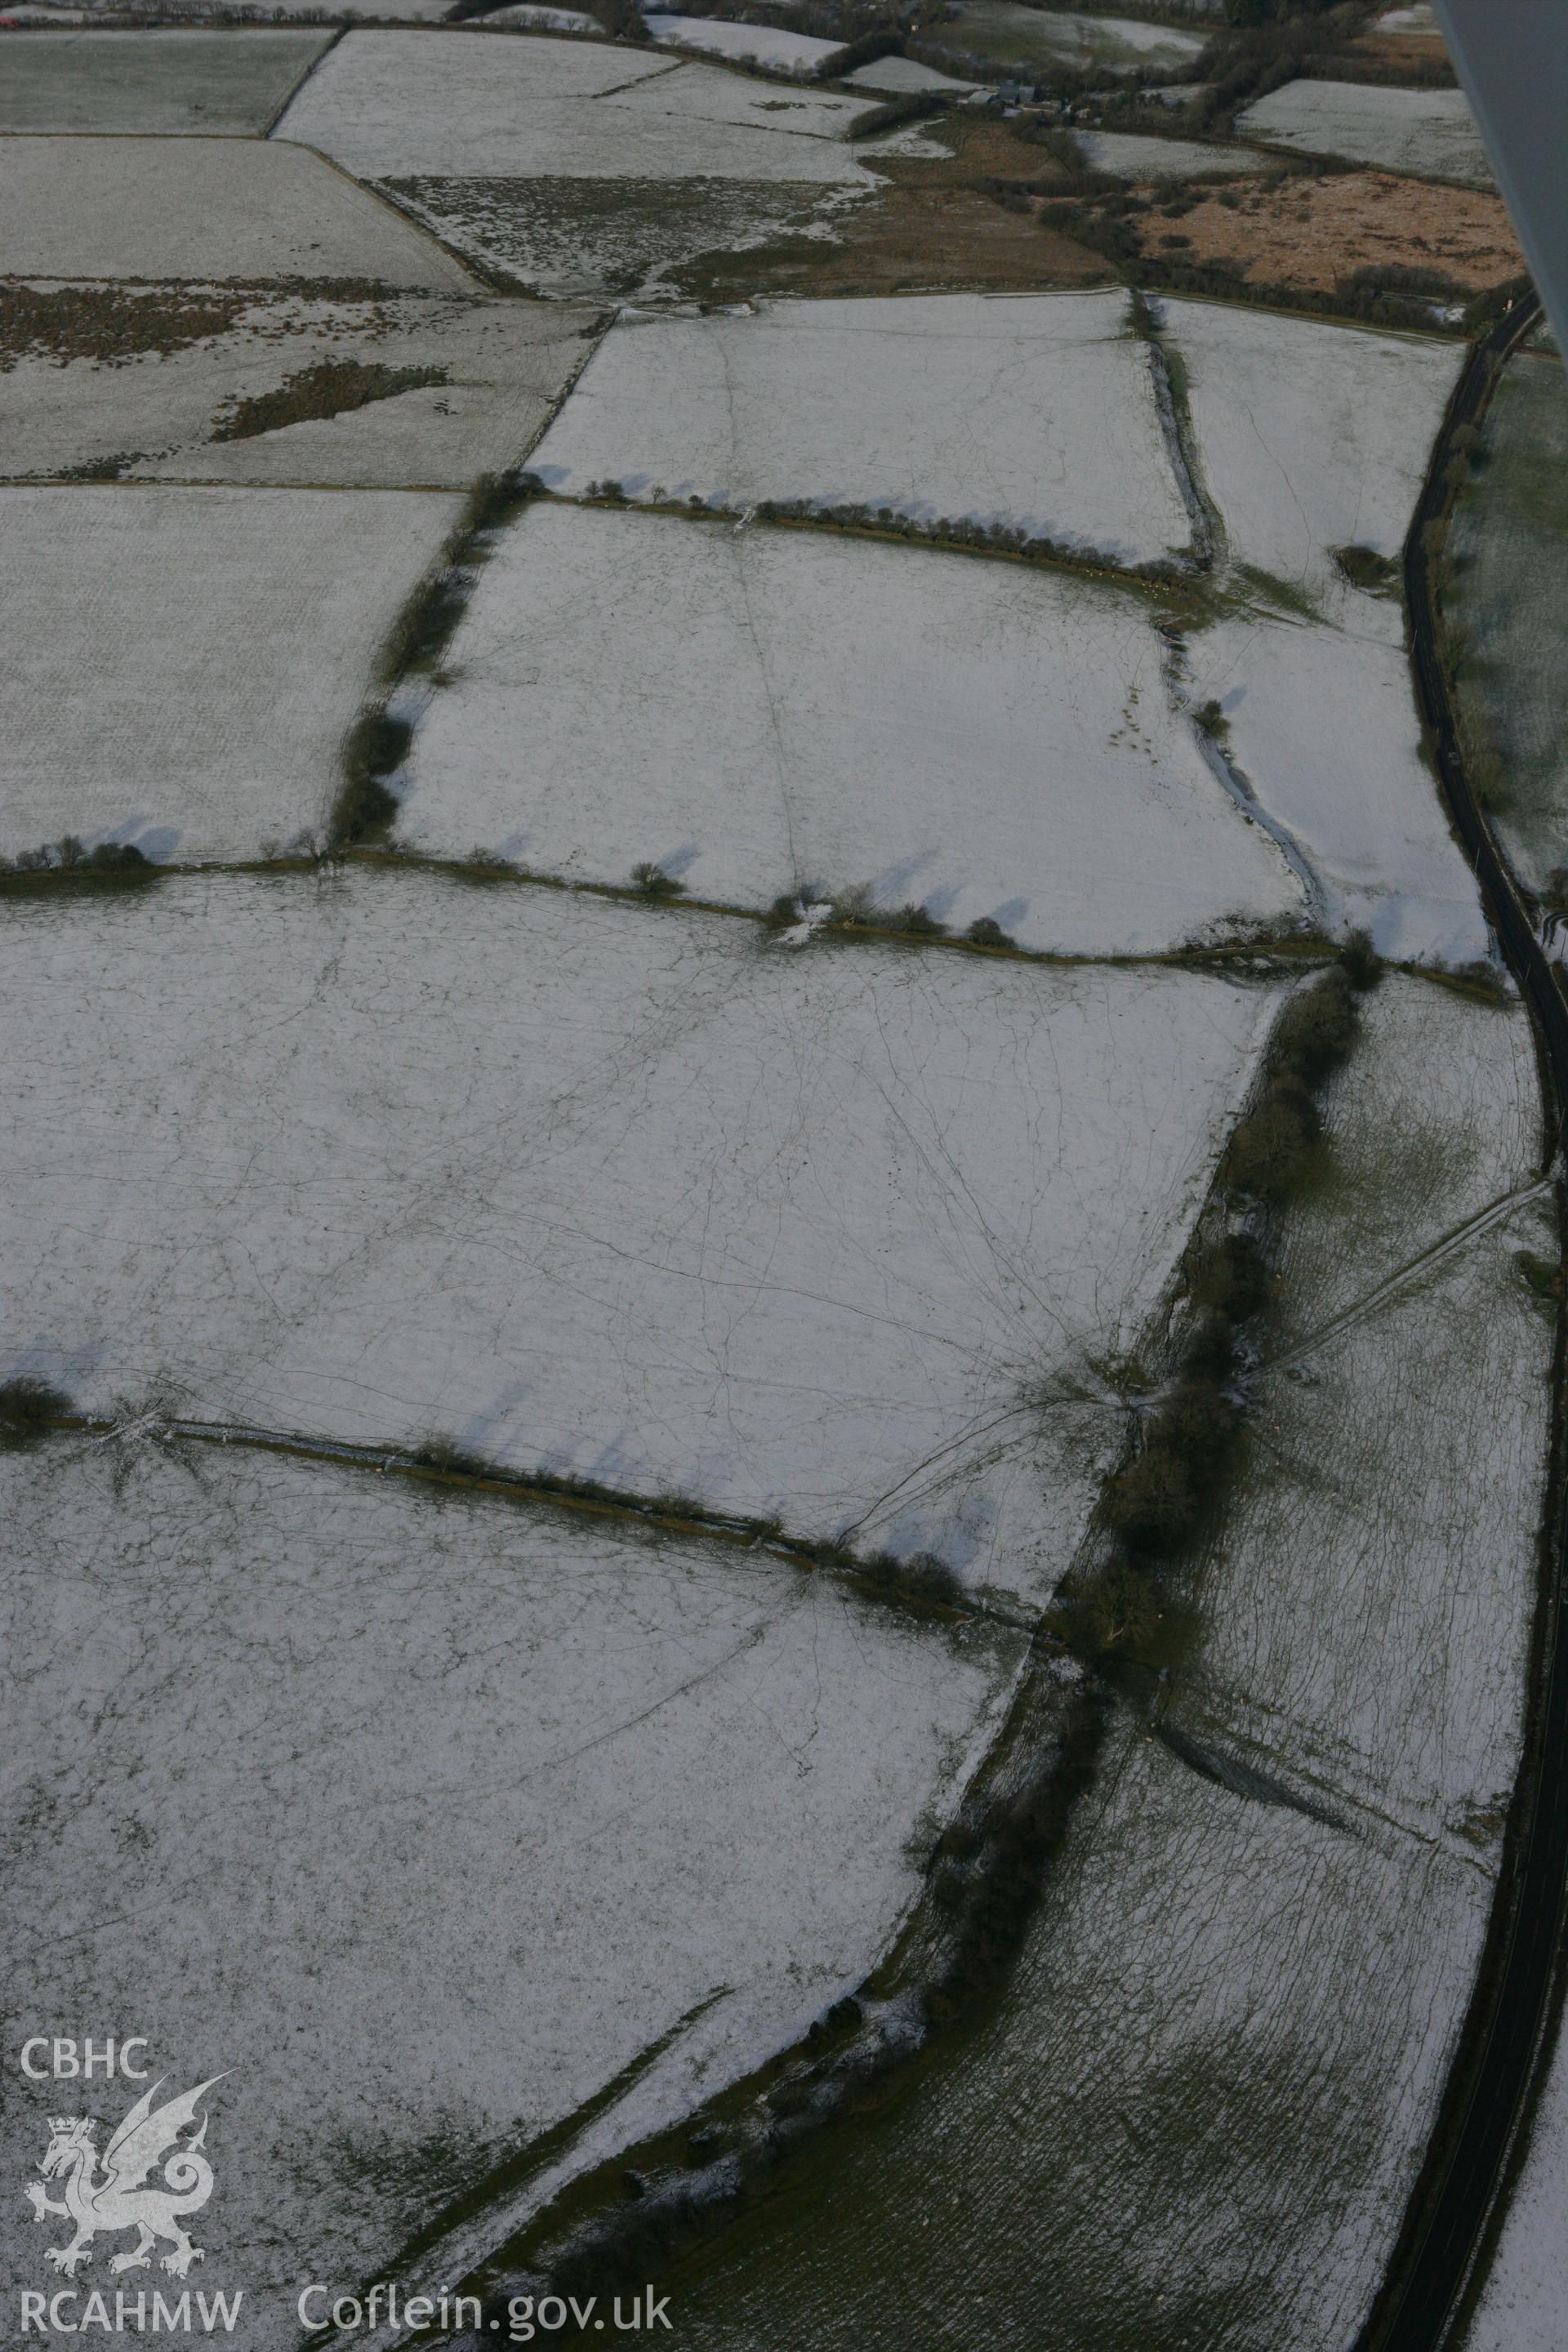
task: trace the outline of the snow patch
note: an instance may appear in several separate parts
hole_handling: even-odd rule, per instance
[[[351,872],[332,882],[174,877],[134,902],[21,903],[0,931],[10,1056],[26,1108],[0,1141],[0,1261],[8,1268],[1,1339],[102,1349],[79,1394],[95,1409],[159,1390],[193,1416],[390,1445],[444,1431],[502,1465],[581,1474],[645,1497],[677,1490],[731,1514],[780,1514],[795,1533],[939,1553],[977,1582],[1039,1594],[1054,1586],[1077,1545],[1125,1413],[1101,1367],[1137,1340],[1163,1290],[1251,1077],[1278,991],[1180,970],[1055,969],[868,942],[770,954],[750,922],[510,885],[479,890],[425,874]]]
[[[1114,590],[1064,575],[840,538],[552,504],[533,505],[490,562],[448,656],[456,682],[435,694],[416,745],[399,836],[407,846],[449,857],[513,838],[534,870],[616,884],[678,842],[691,845],[683,878],[693,895],[761,909],[790,889],[867,885],[882,909],[919,901],[956,931],[1006,907],[1006,928],[1024,947],[1068,953],[1163,952],[1226,920],[1289,925],[1303,909],[1300,894],[1267,835],[1230,806],[1165,678],[1164,646],[1141,606]]]
[[[741,509],[764,499],[867,504],[931,524],[945,517],[1002,522],[1129,562],[1161,558],[1188,544],[1190,523],[1168,460],[1145,351],[1126,331],[1126,298],[1118,293],[986,298],[967,295],[764,302],[747,314],[638,321],[612,329],[535,454],[533,467],[551,488],[579,496],[592,480],[616,479],[634,499],[664,490]]]

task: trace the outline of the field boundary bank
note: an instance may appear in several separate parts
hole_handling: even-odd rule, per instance
[[[1568,1892],[1568,1613],[1562,1604],[1568,1528],[1568,1432],[1563,1407],[1568,1350],[1561,1309],[1553,1359],[1546,1486],[1539,1548],[1539,1594],[1530,1664],[1523,1743],[1485,1948],[1422,2168],[1413,2188],[1388,2267],[1353,2352],[1457,2352],[1499,2233],[1552,2049],[1564,1984],[1562,1926]],[[1435,617],[1431,526],[1440,534],[1452,496],[1449,466],[1457,434],[1484,415],[1505,363],[1535,327],[1542,309],[1533,293],[1521,299],[1472,350],[1451,395],[1407,538],[1404,561],[1415,693],[1447,811],[1475,874],[1502,953],[1530,1011],[1537,1044],[1549,1173],[1562,1148],[1568,1086],[1568,1010],[1517,887],[1466,776]],[[1556,1183],[1560,1234],[1568,1207],[1560,1177]]]
[[[657,914],[710,916],[752,926],[766,937],[784,927],[773,911],[684,893],[652,892],[634,882],[610,883],[535,872],[507,861],[443,856],[375,843],[355,842],[315,852],[286,850],[275,856],[153,864],[131,882],[51,872],[0,870],[0,921],[8,900],[20,908],[73,897],[154,893],[163,880],[248,879],[262,883],[307,879],[330,887],[344,868],[395,877],[422,874],[463,888],[515,887],[584,897]],[[1269,977],[1257,969],[1260,963],[1331,969],[1341,953],[1337,943],[1307,927],[1296,933],[1138,950],[1071,951],[999,945],[932,925],[903,929],[888,908],[885,920],[833,918],[814,928],[813,943],[942,951],[1048,970],[1166,969],[1244,981]],[[1499,1000],[1465,971],[1437,964],[1390,960],[1385,970],[1475,1002],[1493,1003]]]
[[[926,2067],[960,2049],[1005,2000],[1017,1956],[1082,1799],[1096,1784],[1103,1742],[1119,1714],[1145,1720],[1154,1670],[1117,1645],[1087,1643],[1063,1594],[1086,1585],[1126,1541],[1104,1522],[1103,1500],[1147,1437],[1102,1484],[1100,1499],[1048,1606],[1035,1622],[1005,1718],[925,1864],[924,1884],[883,1954],[851,1994],[820,2015],[806,2034],[679,2118],[533,2191],[531,2206],[508,2224],[503,2205],[488,2250],[467,2267],[460,2291],[480,2297],[487,2329],[512,2294],[599,2294],[700,2257],[702,2244],[754,2199],[767,2199],[791,2158],[830,2165],[835,2137],[915,2088]],[[1170,1750],[1175,1763],[1201,1777],[1249,1784],[1237,1792],[1345,1825],[1289,1784],[1251,1773],[1241,1758],[1178,1742]],[[1185,1258],[1151,1326],[1167,1388],[1190,1375],[1188,1339],[1172,1340],[1171,1319],[1184,1300],[1191,1315],[1202,1313]],[[1189,1233],[1189,1254],[1228,1183],[1221,1170]],[[454,2338],[454,2352],[481,2352],[489,2335]],[[384,2330],[357,2352],[388,2352],[395,2339]],[[404,2258],[404,2269],[441,2229],[437,2222]],[[1275,1024],[1276,1040],[1287,1009],[1302,1002],[1292,991]],[[1261,1064],[1257,1092],[1270,1082]]]
[[[448,857],[374,843],[354,842],[314,854],[286,851],[275,857],[150,864],[131,887],[153,894],[164,880],[244,879],[264,882],[313,879],[330,886],[342,867],[396,877],[421,875],[468,888],[514,887],[582,897],[661,914],[710,916],[751,926],[771,937],[788,926],[772,910],[685,893],[536,872],[502,859]],[[813,942],[886,946],[942,951],[1053,970],[1163,968],[1252,979],[1259,961],[1323,968],[1335,962],[1337,944],[1308,929],[1296,933],[1138,950],[1038,950],[972,939],[935,924],[904,927],[889,908],[860,918],[833,917],[813,927]],[[47,871],[0,871],[0,908],[10,899],[19,907],[103,893],[117,886],[100,877]],[[1439,966],[1390,962],[1390,970],[1468,995],[1478,992],[1461,975]]]
[[[531,488],[531,498],[567,508],[603,509],[679,520],[725,524],[737,532],[752,529],[805,531],[1023,565],[1033,570],[1083,578],[1117,589],[1178,604],[1199,593],[1211,560],[1195,552],[1122,563],[1102,551],[1027,534],[1019,526],[983,524],[948,516],[930,523],[858,502],[827,505],[803,499],[760,499],[742,507],[692,497],[658,499],[623,492],[614,481],[607,486],[587,485],[582,492],[561,491],[542,484]]]
[[[1053,1655],[1066,1655],[1066,1646],[1042,1632],[1043,1610],[1012,1612],[963,1588],[956,1575],[918,1554],[900,1559],[873,1551],[859,1554],[830,1539],[792,1535],[773,1522],[721,1513],[681,1495],[641,1496],[584,1478],[516,1470],[464,1454],[440,1439],[423,1449],[312,1437],[303,1433],[183,1418],[153,1411],[128,1419],[61,1411],[30,1425],[38,1437],[80,1435],[103,1444],[143,1439],[270,1454],[380,1476],[390,1475],[455,1498],[472,1496],[625,1523],[634,1529],[769,1554],[778,1563],[841,1581],[863,1600],[921,1620],[964,1620],[1047,1641]]]
[[[341,24],[331,30],[331,35],[314,58],[310,60],[258,135],[261,140],[269,140],[290,105],[326,58],[341,42],[347,28],[346,24]]]
[[[1114,1648],[1091,1654],[1051,1621],[1060,1597],[1026,1620],[942,1590],[920,1590],[921,1561],[909,1562],[910,1591],[899,1590],[897,1563],[863,1562],[760,1523],[705,1513],[679,1496],[637,1498],[500,1471],[437,1438],[411,1452],[180,1417],[156,1402],[141,1413],[77,1413],[58,1394],[49,1410],[26,1413],[25,1432],[125,1444],[192,1441],[277,1453],[378,1474],[393,1470],[458,1495],[564,1507],[662,1533],[763,1549],[913,1618],[979,1621],[1024,1636],[1000,1722],[923,1866],[922,1883],[864,1977],[798,2039],[674,2122],[574,2170],[570,2148],[614,2104],[590,2102],[555,2131],[518,2149],[398,2252],[399,2274],[431,2263],[491,2307],[519,2284],[514,2264],[545,2237],[549,2291],[597,2287],[683,2252],[752,2193],[767,2194],[776,2172],[797,2150],[830,2163],[832,2134],[915,2086],[925,2064],[961,2047],[1005,1997],[1018,1950],[1082,1799],[1095,1786],[1103,1741],[1118,1713],[1143,1714],[1144,1672],[1132,1658],[1130,1687]],[[1344,1825],[1286,1782],[1265,1781],[1235,1755],[1171,1742],[1176,1763],[1248,1795]],[[1185,1357],[1169,1345],[1172,1301],[1197,1294],[1180,1275],[1152,1322],[1170,1379],[1181,1379]],[[1063,1582],[1094,1569],[1108,1538],[1091,1519]],[[357,2352],[386,2352],[397,2338],[384,2326]],[[462,2241],[492,2214],[487,2244]],[[456,2352],[475,2352],[483,2336],[457,2340]],[[1216,1192],[1188,1234],[1190,1251]]]

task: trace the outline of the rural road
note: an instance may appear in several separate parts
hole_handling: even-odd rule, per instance
[[[1568,1615],[1563,1601],[1564,1525],[1563,1340],[1560,1333],[1545,1530],[1547,1575],[1524,1749],[1485,1953],[1427,2157],[1411,2198],[1393,2262],[1355,2352],[1440,2352],[1449,2345],[1503,2195],[1531,2095],[1551,2057],[1549,2032],[1563,1951],[1563,1924],[1568,1886]],[[1445,473],[1455,433],[1482,415],[1503,362],[1540,320],[1540,303],[1530,295],[1473,347],[1454,393],[1405,546],[1405,573],[1418,704],[1431,737],[1447,807],[1473,866],[1505,961],[1531,1009],[1544,1058],[1548,1129],[1560,1135],[1568,1097],[1568,1007],[1465,775],[1436,629],[1424,527],[1446,511]]]

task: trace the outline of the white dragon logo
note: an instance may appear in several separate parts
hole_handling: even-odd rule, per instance
[[[221,2074],[153,2110],[153,2102],[163,2082],[153,2084],[123,2117],[103,2153],[101,2178],[92,2117],[51,2117],[49,2143],[38,2168],[45,2179],[63,2179],[64,2200],[51,2200],[36,2181],[24,2190],[37,2221],[55,2214],[74,2222],[75,2237],[65,2246],[45,2249],[47,2261],[68,2276],[92,2260],[91,2241],[98,2232],[139,2231],[136,2246],[111,2258],[110,2273],[149,2267],[156,2241],[170,2240],[171,2251],[161,2259],[163,2271],[183,2277],[205,2251],[193,2245],[182,2221],[205,2207],[214,2188],[214,2172],[202,2149],[207,2128],[205,2115],[193,2137],[182,2143],[177,2137],[195,2117],[199,2103]],[[160,2184],[144,2186],[153,2168],[166,2158]]]

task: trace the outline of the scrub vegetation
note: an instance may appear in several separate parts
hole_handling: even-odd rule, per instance
[[[357,718],[343,743],[342,782],[328,827],[328,846],[334,851],[384,844],[401,804],[393,786],[414,742],[414,721],[388,708],[388,696],[399,686],[427,684],[434,677],[499,535],[516,519],[538,488],[534,477],[525,474],[483,478],[469,495],[441,561],[420,582],[390,633],[380,659],[381,693]]]
[[[400,805],[390,782],[401,768],[414,737],[410,721],[391,715],[382,707],[363,712],[351,730],[343,751],[344,779],[333,809],[330,832],[331,846],[340,849],[384,841]]]
[[[1434,331],[1446,309],[1457,310],[1468,324],[1499,285],[1516,282],[1519,257],[1498,199],[1469,193],[1433,192],[1431,205],[1440,242],[1442,209],[1451,202],[1488,208],[1491,244],[1479,271],[1463,247],[1449,266],[1387,259],[1353,260],[1325,268],[1336,238],[1315,239],[1310,227],[1289,218],[1295,188],[1333,190],[1351,167],[1317,163],[1292,167],[1244,189],[1215,189],[1204,181],[1175,188],[1095,184],[1086,177],[1084,194],[1057,193],[1023,181],[1002,191],[1026,202],[1042,225],[1100,253],[1123,277],[1161,290],[1347,319],[1386,330]],[[1252,234],[1248,213],[1260,211],[1272,232],[1271,212],[1279,212],[1279,233],[1262,240]],[[1352,253],[1356,241],[1352,221],[1342,234]],[[1292,249],[1289,260],[1274,246],[1288,237]]]
[[[60,366],[76,358],[113,365],[150,352],[164,355],[229,331],[255,298],[241,289],[167,286],[142,289],[111,284],[37,286],[14,280],[0,283],[0,371],[11,369],[25,358],[42,358]]]
[[[215,426],[211,437],[216,443],[243,440],[310,420],[330,418],[418,388],[447,383],[449,372],[442,366],[393,367],[352,360],[326,360],[304,369],[273,390],[240,400]]]
[[[1318,1091],[1351,1055],[1359,1027],[1358,997],[1378,982],[1382,969],[1365,937],[1357,936],[1333,968],[1297,992],[1275,1024],[1257,1096],[1234,1131],[1219,1169],[1216,1195],[1183,1265],[1183,1301],[1170,1370],[1159,1389],[1137,1409],[1137,1433],[1131,1457],[1107,1481],[1099,1515],[1110,1546],[1109,1556],[1068,1578],[1058,1601],[1055,1622],[1070,1646],[1094,1665],[1125,1656],[1149,1667],[1177,1664],[1195,1636],[1196,1620],[1171,1576],[1210,1528],[1235,1469],[1248,1398],[1248,1367],[1257,1351],[1256,1326],[1271,1296],[1270,1260],[1279,1213],[1310,1179],[1323,1146]]]
[[[1314,1092],[1350,1053],[1357,1028],[1356,990],[1373,983],[1377,968],[1367,949],[1358,944],[1353,963],[1336,968],[1295,997],[1282,1016],[1270,1046],[1262,1094],[1235,1131],[1222,1167],[1222,1179],[1232,1188],[1271,1206],[1281,1202],[1308,1177],[1321,1133]]]
[[[980,1617],[995,1613],[986,1604],[976,1601],[953,1568],[927,1551],[900,1556],[889,1551],[857,1550],[847,1542],[820,1542],[790,1535],[777,1517],[744,1517],[716,1511],[699,1496],[670,1489],[648,1498],[590,1475],[568,1473],[509,1471],[446,1433],[437,1432],[405,1455],[379,1456],[379,1465],[433,1477],[443,1485],[478,1486],[531,1501],[557,1501],[657,1524],[676,1523],[786,1559],[803,1570],[835,1573],[850,1580],[866,1597],[921,1614],[940,1611]]]
[[[1334,561],[1346,579],[1353,585],[1373,593],[1397,593],[1400,568],[1396,559],[1363,545],[1348,544],[1331,551]]]
[[[14,1450],[39,1442],[58,1422],[71,1412],[71,1400],[63,1391],[39,1378],[16,1374],[0,1384],[0,1450]]]
[[[1143,562],[1113,562],[1096,550],[1005,522],[988,522],[976,515],[939,515],[931,523],[898,512],[895,508],[847,502],[824,507],[810,499],[761,499],[749,509],[754,522],[794,522],[832,531],[867,531],[879,539],[907,539],[919,546],[961,549],[975,555],[1011,555],[1031,564],[1058,564],[1103,579],[1107,574],[1166,585],[1191,578],[1192,562],[1176,558],[1151,558]],[[729,509],[710,502],[707,513],[729,513]]]
[[[1194,567],[1192,559],[1168,557],[1121,562],[1079,542],[1036,532],[998,520],[943,515],[928,521],[888,507],[858,502],[823,503],[804,499],[763,499],[746,509],[751,520],[767,524],[828,529],[970,552],[1014,557],[1024,562],[1082,571],[1095,577],[1118,577],[1162,587],[1177,587],[1190,579]],[[735,510],[727,501],[692,497],[686,501],[687,511],[729,517]],[[616,485],[597,486],[599,499],[611,503],[625,502]],[[588,497],[594,498],[595,486],[589,485]]]

